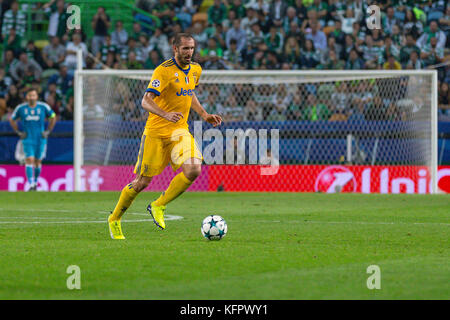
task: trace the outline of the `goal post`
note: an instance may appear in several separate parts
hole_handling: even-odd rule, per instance
[[[221,129],[225,135],[226,128],[241,129],[246,132],[255,128],[276,128],[280,130],[279,166],[294,165],[303,170],[316,170],[315,166],[353,166],[364,177],[369,175],[364,170],[373,166],[392,166],[396,170],[405,172],[404,176],[415,175],[418,181],[413,188],[423,194],[425,177],[427,193],[438,193],[437,102],[437,72],[433,70],[372,70],[282,71],[204,70],[196,94],[208,112],[224,113],[226,121]],[[74,143],[74,191],[89,190],[86,186],[87,172],[97,167],[103,170],[103,178],[120,183],[132,178],[132,170],[138,154],[140,140],[146,117],[140,103],[152,74],[152,70],[77,70],[75,74]],[[409,182],[400,178],[387,187],[380,186],[375,192],[410,190]],[[284,168],[277,173],[278,182],[289,183],[292,176],[286,175]],[[231,169],[222,163],[209,162],[205,163],[216,167],[214,172]],[[367,192],[371,187],[366,184],[346,191]],[[194,129],[193,121],[198,120],[192,110],[190,117],[190,130]],[[371,180],[384,180],[382,169],[380,175]],[[428,169],[418,172],[414,167]],[[242,164],[250,165],[247,158]],[[300,187],[289,191],[302,191]],[[207,143],[204,138],[201,148]]]

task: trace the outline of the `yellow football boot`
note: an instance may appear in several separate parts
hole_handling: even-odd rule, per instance
[[[108,218],[108,222],[110,234],[112,239],[125,239],[121,228],[121,224],[120,220],[112,221],[110,220],[111,214]]]
[[[148,211],[153,218],[154,223],[160,228],[164,230],[165,228],[164,215],[166,207],[167,206],[155,206],[153,201],[147,208]]]

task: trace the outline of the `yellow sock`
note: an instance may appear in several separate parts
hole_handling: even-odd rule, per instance
[[[121,219],[122,216],[131,204],[138,194],[132,187],[131,183],[124,187],[122,191],[118,202],[112,214],[111,219],[112,221],[116,221]]]
[[[176,198],[186,190],[193,182],[194,181],[191,181],[185,176],[183,172],[181,172],[173,178],[169,186],[165,192],[163,192],[161,196],[155,201],[155,205],[158,206],[166,205],[167,204]]]

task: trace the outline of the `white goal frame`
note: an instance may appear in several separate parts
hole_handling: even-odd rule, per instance
[[[430,77],[431,89],[431,142],[431,161],[430,165],[431,193],[435,195],[438,191],[437,179],[438,165],[438,79],[436,70],[322,70],[300,71],[292,70],[286,71],[270,70],[256,70],[252,71],[238,70],[228,70],[214,71],[204,70],[203,75],[215,77],[228,76],[234,76],[238,81],[239,77],[260,76],[271,76],[273,77],[282,76],[316,77],[325,76],[328,80],[331,75],[337,81],[341,77],[346,77],[346,80],[350,76],[367,78],[373,76],[379,77],[412,76],[426,76]],[[83,113],[82,109],[83,105],[83,76],[89,76],[96,75],[100,77],[113,75],[118,76],[148,77],[149,81],[153,70],[84,70],[80,67],[75,71],[74,100],[74,155],[73,159],[74,171],[74,191],[82,191],[81,178],[81,170],[83,163]],[[82,54],[78,54],[79,62]],[[81,66],[81,62],[77,65]]]

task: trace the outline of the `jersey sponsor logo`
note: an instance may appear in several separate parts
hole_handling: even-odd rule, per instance
[[[27,115],[25,118],[26,121],[38,121],[40,120],[40,116],[38,115]]]
[[[152,81],[151,85],[156,88],[160,86],[160,81],[156,79]]]
[[[181,88],[179,92],[176,93],[177,96],[192,96],[193,94],[193,90],[191,89],[188,90]]]

